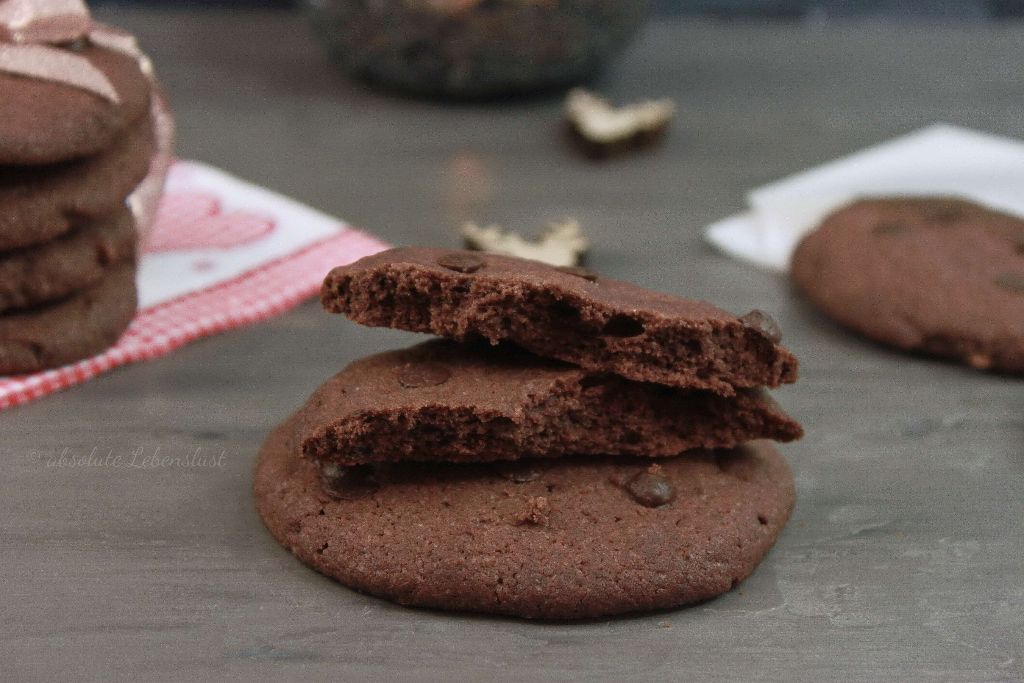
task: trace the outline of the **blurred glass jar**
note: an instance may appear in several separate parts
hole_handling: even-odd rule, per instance
[[[317,31],[341,66],[357,77],[411,93],[469,98],[515,94],[577,83],[597,73],[636,33],[647,17],[649,0],[305,0]]]

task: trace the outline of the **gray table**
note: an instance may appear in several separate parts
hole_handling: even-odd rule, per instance
[[[713,253],[700,239],[700,227],[741,207],[744,189],[940,119],[1022,137],[1024,27],[953,27],[655,25],[600,85],[615,98],[670,94],[682,104],[678,124],[662,149],[602,166],[586,164],[564,146],[557,132],[559,101],[450,107],[391,99],[351,85],[333,71],[299,19],[281,14],[203,14],[109,11],[103,17],[136,31],[151,52],[178,111],[181,155],[206,160],[341,216],[396,243],[456,244],[453,227],[467,216],[529,227],[569,214],[580,216],[594,241],[593,267],[659,289],[705,298],[740,313],[756,306],[776,313],[802,363],[802,380],[777,396],[807,426],[807,438],[785,449],[797,476],[799,495],[794,517],[767,560],[740,589],[708,604],[668,613],[579,624],[540,624],[405,609],[348,591],[302,566],[268,536],[253,509],[250,488],[254,455],[264,435],[326,377],[357,356],[410,343],[411,335],[362,329],[309,304],[270,323],[198,342],[165,359],[122,369],[58,396],[0,414],[0,679],[48,679],[63,671],[86,677],[197,678],[524,678],[745,680],[1020,680],[1024,675],[1024,447],[1024,383],[890,353],[844,334],[792,296],[786,282]],[[85,453],[224,453],[221,469],[52,468],[45,462],[62,452]]]

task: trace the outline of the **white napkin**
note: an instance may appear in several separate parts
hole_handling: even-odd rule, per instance
[[[768,269],[783,272],[787,270],[792,252],[802,236],[813,229],[832,211],[860,196],[881,195],[951,195],[967,198],[1000,210],[1024,217],[1024,142],[943,124],[937,124],[748,192],[749,210],[710,225],[706,230],[706,238],[725,253]]]

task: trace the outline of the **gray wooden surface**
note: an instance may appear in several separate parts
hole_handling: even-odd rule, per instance
[[[119,10],[102,17],[136,31],[153,56],[178,112],[181,155],[202,159],[325,209],[397,243],[456,244],[453,226],[467,216],[529,228],[570,213],[581,217],[594,241],[593,268],[659,289],[710,299],[738,313],[759,306],[776,314],[803,363],[801,381],[777,396],[807,426],[807,438],[785,449],[798,479],[796,514],[766,561],[737,591],[707,604],[668,613],[579,624],[541,624],[404,609],[346,590],[300,565],[265,533],[252,507],[251,470],[260,439],[322,380],[358,356],[411,342],[411,335],[362,329],[308,305],[266,324],[195,343],[167,358],[119,370],[61,395],[0,414],[0,678],[49,680],[61,673],[93,679],[412,679],[417,678],[779,680],[1021,680],[1024,675],[1024,383],[884,351],[842,333],[794,298],[783,280],[730,261],[701,243],[700,227],[741,207],[745,189],[939,119],[1024,138],[1024,27],[948,27],[655,25],[599,85],[616,98],[671,94],[682,105],[678,123],[662,149],[599,167],[583,162],[561,143],[557,100],[451,107],[392,99],[352,86],[333,71],[301,21],[287,15],[157,13]],[[126,463],[158,450],[163,454],[219,456],[220,467],[138,469]],[[119,466],[51,467],[61,454],[86,455],[121,455]]]

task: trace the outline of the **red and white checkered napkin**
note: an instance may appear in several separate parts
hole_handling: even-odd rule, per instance
[[[150,239],[139,267],[138,281],[140,309],[128,330],[115,346],[93,358],[52,370],[24,376],[0,377],[0,410],[28,402],[79,383],[120,365],[159,357],[191,341],[280,314],[317,292],[326,273],[333,267],[385,249],[388,245],[331,217],[268,190],[249,184],[211,167],[191,161],[177,161],[172,168]]]

